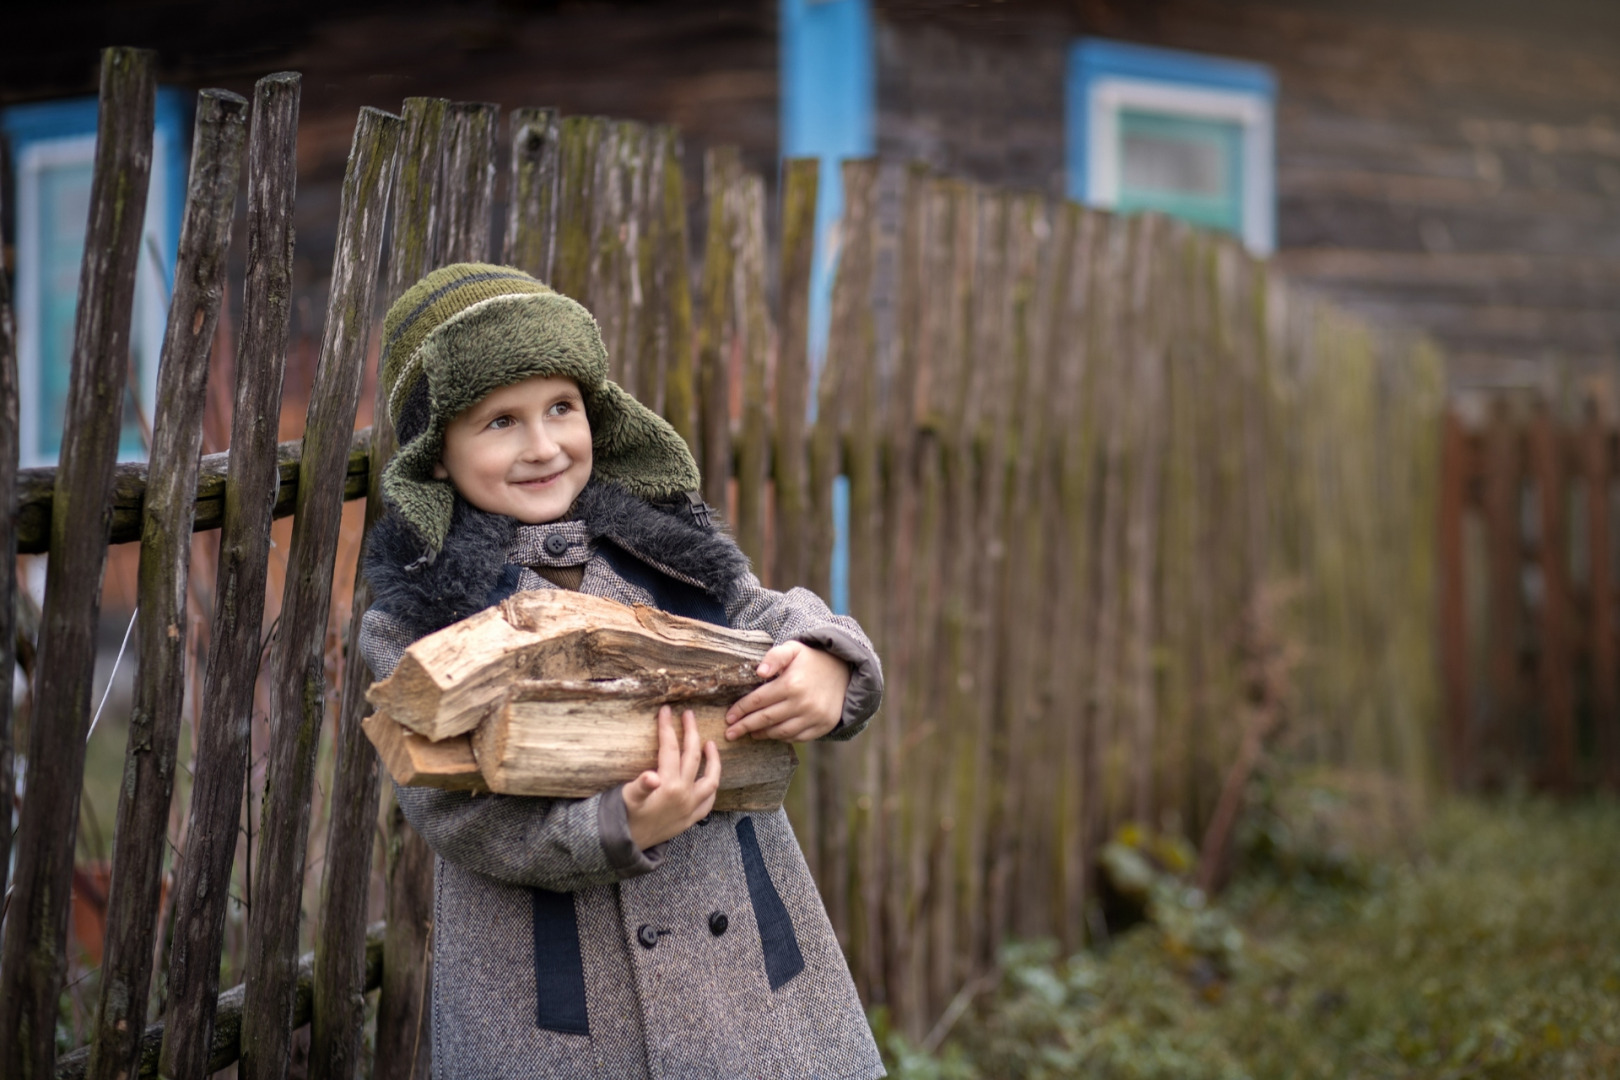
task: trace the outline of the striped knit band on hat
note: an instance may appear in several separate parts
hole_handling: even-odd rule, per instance
[[[466,262],[437,269],[407,290],[390,308],[385,319],[380,377],[389,415],[400,435],[401,448],[383,471],[383,496],[417,531],[433,554],[443,547],[456,497],[451,482],[432,476],[442,454],[444,429],[454,417],[493,391],[534,376],[567,377],[579,386],[592,432],[594,479],[615,483],[644,498],[665,498],[698,488],[700,475],[687,445],[668,423],[607,378],[608,359],[597,322],[584,307],[516,268]]]

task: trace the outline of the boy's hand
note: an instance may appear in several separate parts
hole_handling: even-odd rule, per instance
[[[644,850],[678,835],[711,811],[718,789],[721,769],[717,748],[712,740],[700,745],[695,717],[690,709],[683,713],[684,745],[677,739],[671,709],[666,704],[658,713],[659,752],[657,769],[647,771],[621,788],[632,839],[638,847]],[[700,779],[699,765],[707,761]]]
[[[774,646],[761,661],[757,672],[770,680],[735,703],[726,714],[728,741],[750,735],[754,738],[801,742],[817,739],[831,731],[840,720],[850,676],[849,664],[831,654],[795,640]]]

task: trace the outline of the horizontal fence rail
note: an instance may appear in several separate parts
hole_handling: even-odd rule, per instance
[[[889,687],[883,713],[859,741],[805,746],[788,808],[865,1001],[919,1039],[992,972],[1008,937],[1046,936],[1076,948],[1102,924],[1093,870],[1100,846],[1127,821],[1225,843],[1234,795],[1263,730],[1298,760],[1427,782],[1440,696],[1434,642],[1436,522],[1457,493],[1440,478],[1442,359],[1427,343],[1374,329],[1291,288],[1234,242],[1152,216],[1127,218],[876,162],[786,162],[776,195],[723,147],[704,155],[701,236],[689,237],[681,139],[672,128],[522,109],[421,99],[360,119],[340,216],[343,236],[305,438],[275,446],[287,340],[298,79],[283,72],[255,87],[247,139],[248,239],[230,452],[200,458],[189,530],[221,530],[207,631],[192,633],[187,672],[200,683],[190,802],[167,875],[188,904],[141,908],[120,931],[158,956],[169,992],[162,1035],[145,1026],[152,995],[132,987],[125,1034],[62,1061],[59,1076],[116,1059],[147,1069],[156,1044],[164,1076],[201,1078],[242,1052],[244,1076],[285,1076],[296,1026],[312,1019],[311,1071],[356,1076],[365,990],[381,985],[372,1057],[376,1076],[429,1076],[432,855],[380,789],[375,755],[358,733],[368,675],[353,642],[368,594],[354,564],[336,565],[339,507],[364,495],[375,520],[378,468],[393,448],[387,425],[352,432],[372,313],[433,267],[466,258],[508,259],[583,302],[600,320],[615,378],[672,422],[705,468],[705,489],[768,586],[807,586],[848,605],[880,648]],[[51,686],[35,664],[31,730],[21,851],[29,856],[8,921],[1,986],[27,988],[0,1012],[7,1075],[50,1075],[55,1047],[34,1028],[66,981],[66,894],[37,870],[72,868],[68,801],[37,793],[80,789],[87,700]],[[18,550],[49,555],[52,575],[142,535],[150,476],[109,456],[92,484],[77,461],[19,474]],[[824,356],[808,349],[818,188],[838,180],[845,198]],[[69,600],[48,587],[43,626],[85,618],[93,576]],[[127,286],[134,268],[87,270],[90,296]],[[511,141],[504,222],[492,229],[503,131]],[[270,553],[269,525],[293,515],[294,543]],[[104,100],[145,91],[121,84],[114,53]],[[386,924],[366,933],[367,897],[380,894]],[[372,828],[381,808],[382,868],[373,877]],[[283,594],[273,637],[263,615],[272,588]],[[383,206],[392,214],[388,264],[380,259]],[[268,750],[268,775],[250,768],[254,744]],[[221,965],[246,985],[218,995]],[[1286,687],[1265,675],[1290,656]]]

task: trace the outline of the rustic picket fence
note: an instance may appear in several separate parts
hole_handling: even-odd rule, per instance
[[[151,57],[109,49],[64,452],[58,468],[24,473],[14,527],[20,550],[51,552],[33,681],[17,871],[0,960],[0,1077],[162,1074],[195,1079],[238,1059],[241,1077],[285,1076],[294,1028],[312,1019],[308,1073],[351,1077],[361,1066],[365,991],[381,985],[370,1061],[374,1076],[426,1077],[432,857],[391,805],[385,813],[387,920],[365,927],[379,767],[360,729],[367,672],[324,648],[332,622],[351,642],[367,593],[357,578],[348,613],[331,603],[341,502],[364,495],[376,515],[376,469],[392,445],[384,422],[351,438],[375,311],[435,264],[498,257],[550,281],[598,314],[619,381],[670,419],[696,450],[707,488],[768,585],[832,588],[836,518],[847,522],[849,602],[884,656],[889,689],[882,717],[854,744],[806,746],[788,806],[865,1000],[930,1045],[963,1009],[1009,936],[1051,936],[1074,948],[1098,927],[1092,877],[1097,847],[1127,820],[1192,834],[1229,820],[1237,777],[1264,735],[1299,760],[1426,781],[1438,698],[1432,630],[1442,364],[1427,346],[1386,336],[1289,289],[1232,242],[1152,217],[1129,219],[872,162],[848,163],[827,351],[814,376],[807,346],[817,164],[785,163],[774,242],[767,237],[766,186],[725,149],[705,156],[706,232],[694,298],[680,144],[673,129],[521,109],[512,114],[505,237],[492,236],[499,110],[410,98],[399,116],[362,111],[343,189],[327,321],[302,446],[274,444],[288,325],[297,76],[271,75],[243,99],[203,92],[149,467],[113,465],[132,283],[151,127]],[[107,543],[141,540],[139,672],[117,831],[99,1005],[91,1046],[52,1064],[96,617]],[[215,601],[184,846],[169,872],[176,913],[166,948],[156,948],[183,670],[188,533],[220,529]],[[222,259],[245,140],[248,253],[230,453],[197,459],[202,386],[223,291]],[[222,928],[231,898],[255,679],[268,691],[270,731],[242,987],[219,994]],[[336,746],[318,901],[303,894],[316,753],[323,736]],[[279,617],[261,659],[269,524],[295,514]],[[146,1026],[155,958],[166,965],[162,1021]],[[300,913],[309,909],[315,956],[300,972]],[[0,715],[0,765],[10,751],[10,712]],[[7,338],[7,407],[17,407]]]
[[[1505,393],[1491,395],[1470,421],[1454,410],[1445,417],[1440,529],[1442,634],[1446,755],[1453,785],[1469,790],[1525,783],[1565,794],[1598,786],[1620,791],[1620,636],[1616,608],[1615,484],[1620,480],[1620,439],[1604,388],[1600,384],[1572,410],[1562,410],[1544,397]]]

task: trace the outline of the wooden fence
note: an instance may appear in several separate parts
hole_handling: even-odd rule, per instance
[[[1446,749],[1452,783],[1461,788],[1494,788],[1522,782],[1564,793],[1600,785],[1620,791],[1620,641],[1616,625],[1615,486],[1620,479],[1620,439],[1602,393],[1593,393],[1571,419],[1545,401],[1503,393],[1491,399],[1473,424],[1454,411],[1445,420],[1440,528],[1442,632]]]
[[[885,658],[889,697],[870,733],[852,744],[807,746],[789,808],[864,997],[920,1037],[989,970],[1008,935],[1053,936],[1072,948],[1096,925],[1090,872],[1098,844],[1127,819],[1199,835],[1260,709],[1285,716],[1291,751],[1304,760],[1426,779],[1435,692],[1431,597],[1442,368],[1431,349],[1385,336],[1289,290],[1233,243],[1152,217],[1128,219],[871,162],[848,163],[827,356],[814,379],[807,349],[816,164],[787,162],[777,212],[767,214],[765,185],[722,149],[704,159],[705,236],[694,281],[677,133],[669,129],[519,109],[510,116],[509,216],[499,242],[490,232],[499,126],[496,107],[409,99],[401,117],[363,110],[345,182],[327,322],[302,447],[277,451],[274,428],[287,336],[298,77],[267,76],[252,99],[202,94],[150,469],[112,466],[133,273],[151,122],[151,56],[110,49],[104,63],[100,136],[63,461],[21,478],[19,549],[51,553],[31,694],[16,877],[0,959],[0,1076],[132,1075],[161,1057],[162,1075],[198,1078],[240,1056],[240,1076],[284,1076],[295,1027],[311,1017],[310,1075],[353,1076],[361,1064],[363,991],[381,984],[371,1068],[380,1077],[426,1077],[431,856],[393,807],[385,811],[386,922],[368,933],[365,918],[379,782],[376,759],[359,731],[367,673],[327,642],[352,637],[367,596],[357,579],[349,611],[332,602],[341,500],[366,493],[372,518],[386,424],[350,440],[375,311],[432,266],[461,259],[501,257],[577,296],[599,316],[618,378],[694,443],[707,489],[769,585],[831,588],[836,518],[847,511],[849,598]],[[101,566],[112,538],[141,540],[140,666],[113,860],[111,915],[92,1045],[52,1066]],[[249,243],[230,455],[198,462],[196,429],[245,131]],[[220,529],[215,601],[206,668],[183,851],[163,866],[189,624],[182,617],[190,529]],[[237,844],[256,679],[269,704],[269,755],[253,848]],[[254,866],[241,989],[218,995],[223,930],[246,855]],[[261,658],[269,523],[295,514],[279,619]],[[1283,654],[1299,657],[1285,702],[1256,675]],[[306,866],[312,803],[324,802],[325,858],[318,874]],[[312,787],[321,740],[335,747],[330,785]],[[154,965],[163,972],[163,1021],[147,1027]],[[164,895],[174,896],[172,932],[158,935]],[[0,756],[10,751],[10,715],[0,713]],[[314,957],[300,970],[300,914]]]

